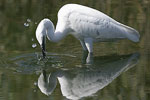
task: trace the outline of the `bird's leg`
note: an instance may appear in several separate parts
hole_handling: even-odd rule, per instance
[[[83,53],[82,60],[82,64],[93,64],[93,53],[89,53],[88,51],[84,51]]]
[[[85,64],[92,64],[93,62],[93,39],[91,38],[85,38],[84,41],[80,41],[81,44],[83,48],[83,52],[82,63]]]
[[[93,53],[93,39],[91,38],[86,38],[84,39],[85,45],[89,53]]]
[[[86,64],[86,60],[88,55],[88,51],[84,41],[82,40],[80,40],[80,42],[82,46],[83,50],[82,63],[85,64]]]
[[[91,38],[85,38],[84,41],[88,51],[88,54],[86,60],[86,64],[92,64],[93,62],[93,39]]]
[[[86,64],[86,60],[88,56],[88,50],[83,50],[82,60],[82,64]]]
[[[86,59],[86,64],[93,64],[93,53],[88,53],[88,55]]]
[[[84,41],[80,40],[80,42],[82,46],[84,52],[87,51],[88,51]]]

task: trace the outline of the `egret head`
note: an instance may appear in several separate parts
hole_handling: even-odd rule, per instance
[[[57,75],[56,77],[55,73],[46,74],[46,72],[44,69],[38,79],[38,86],[42,93],[46,94],[44,95],[49,95],[53,92],[56,87],[57,83]]]
[[[42,51],[43,58],[45,58],[46,54],[46,50],[45,52],[46,48],[46,38],[47,36],[50,41],[50,34],[53,34],[54,30],[54,27],[52,23],[49,19],[43,19],[39,24],[37,27],[36,32],[36,37],[41,47]]]

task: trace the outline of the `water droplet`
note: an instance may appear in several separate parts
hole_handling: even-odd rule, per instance
[[[37,92],[36,88],[35,90],[34,88],[34,92]]]
[[[38,45],[35,43],[33,45],[32,43],[32,48],[34,48]]]
[[[31,21],[32,20],[28,18],[27,21],[28,22],[30,23]]]
[[[37,82],[34,82],[34,85],[37,86]]]
[[[29,27],[29,23],[24,23],[25,28],[26,27]]]
[[[34,38],[30,39],[33,41],[34,41]]]

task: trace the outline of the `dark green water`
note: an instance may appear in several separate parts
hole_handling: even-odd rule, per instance
[[[1,0],[0,3],[0,100],[66,100],[70,99],[72,100],[76,99],[87,100],[150,100],[150,30],[150,0],[78,0]],[[98,43],[94,44],[94,53],[93,64],[90,65],[82,63],[86,61],[82,57],[82,48],[78,40],[71,36],[68,36],[64,39],[58,43],[54,43],[47,41],[48,60],[44,62],[37,59],[40,54],[40,48],[36,40],[35,35],[35,30],[39,21],[45,17],[51,19],[56,26],[57,18],[57,13],[61,6],[68,3],[76,3],[88,6],[94,8],[103,12],[120,22],[132,27],[138,30],[141,36],[139,43],[132,43],[131,41],[127,40],[120,41],[116,43]]]

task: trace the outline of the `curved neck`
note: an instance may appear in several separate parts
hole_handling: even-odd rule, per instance
[[[46,34],[49,40],[51,40],[53,42],[57,42],[61,40],[66,36],[66,32],[63,30],[65,29],[61,29],[57,28],[56,31],[52,22],[48,22],[46,25]]]

